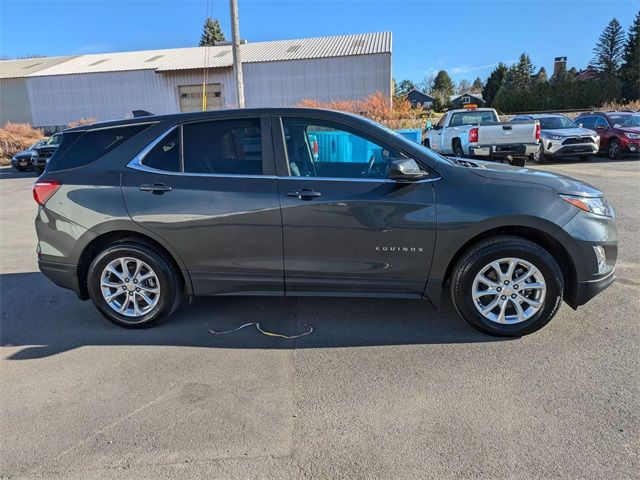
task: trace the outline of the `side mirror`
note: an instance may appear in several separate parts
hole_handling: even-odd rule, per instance
[[[428,174],[422,170],[420,168],[414,159],[396,159],[391,162],[387,178],[398,181],[416,181],[425,178]]]

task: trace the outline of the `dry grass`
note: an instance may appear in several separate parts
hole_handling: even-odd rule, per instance
[[[421,117],[420,111],[412,108],[410,102],[403,98],[395,98],[390,102],[389,98],[379,92],[360,100],[356,100],[325,102],[321,102],[309,99],[304,100],[298,105],[302,107],[330,109],[359,114],[378,122],[392,129],[417,128],[422,128],[424,121]]]
[[[67,125],[67,128],[73,128],[82,125],[87,125],[95,123],[97,121],[96,118],[90,117],[86,118],[82,118],[71,122]]]
[[[7,122],[0,130],[0,166],[10,165],[10,159],[16,153],[27,148],[36,142],[44,138],[43,132],[39,129],[34,128],[28,124],[24,124]]]

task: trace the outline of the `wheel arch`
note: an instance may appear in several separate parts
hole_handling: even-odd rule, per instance
[[[442,290],[451,278],[453,269],[463,255],[477,243],[491,237],[503,235],[509,235],[524,238],[537,244],[549,252],[558,263],[564,278],[564,294],[570,306],[576,289],[576,267],[573,259],[567,249],[554,237],[540,228],[517,225],[506,225],[488,229],[476,234],[459,247],[449,261],[443,275],[439,275],[435,278],[430,277],[425,290],[425,295],[432,304],[439,307],[441,300]]]
[[[103,233],[94,238],[85,246],[80,255],[78,263],[77,270],[79,293],[80,298],[85,300],[89,298],[89,294],[87,288],[87,276],[90,264],[97,254],[110,244],[128,241],[142,244],[161,252],[174,267],[179,279],[181,280],[187,295],[192,295],[193,291],[190,279],[187,271],[181,267],[175,256],[163,245],[158,241],[149,236],[139,232],[128,230],[116,230]]]

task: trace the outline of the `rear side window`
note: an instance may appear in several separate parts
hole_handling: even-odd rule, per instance
[[[262,158],[262,149],[260,119],[238,119],[236,120],[221,120],[188,124],[183,125],[183,143],[184,169],[185,173],[223,174],[254,175],[263,175]]]
[[[173,172],[180,172],[180,143],[179,139],[180,133],[180,128],[174,128],[171,132],[161,139],[143,159],[142,164],[155,169]]]
[[[59,155],[55,155],[51,160],[50,170],[59,170],[75,168],[90,164],[100,158],[149,126],[150,125],[137,125],[127,126],[97,130],[90,130],[77,137],[78,133],[72,132],[63,134],[63,139],[62,144],[59,148]],[[76,141],[71,144],[72,139]]]

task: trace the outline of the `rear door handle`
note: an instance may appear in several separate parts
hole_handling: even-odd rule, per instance
[[[150,192],[154,194],[159,195],[172,190],[173,188],[163,183],[156,183],[152,184],[143,184],[138,187],[142,191]]]
[[[314,198],[321,197],[321,193],[310,189],[302,189],[297,191],[287,192],[286,195],[291,197],[295,197],[302,200],[310,200]]]

